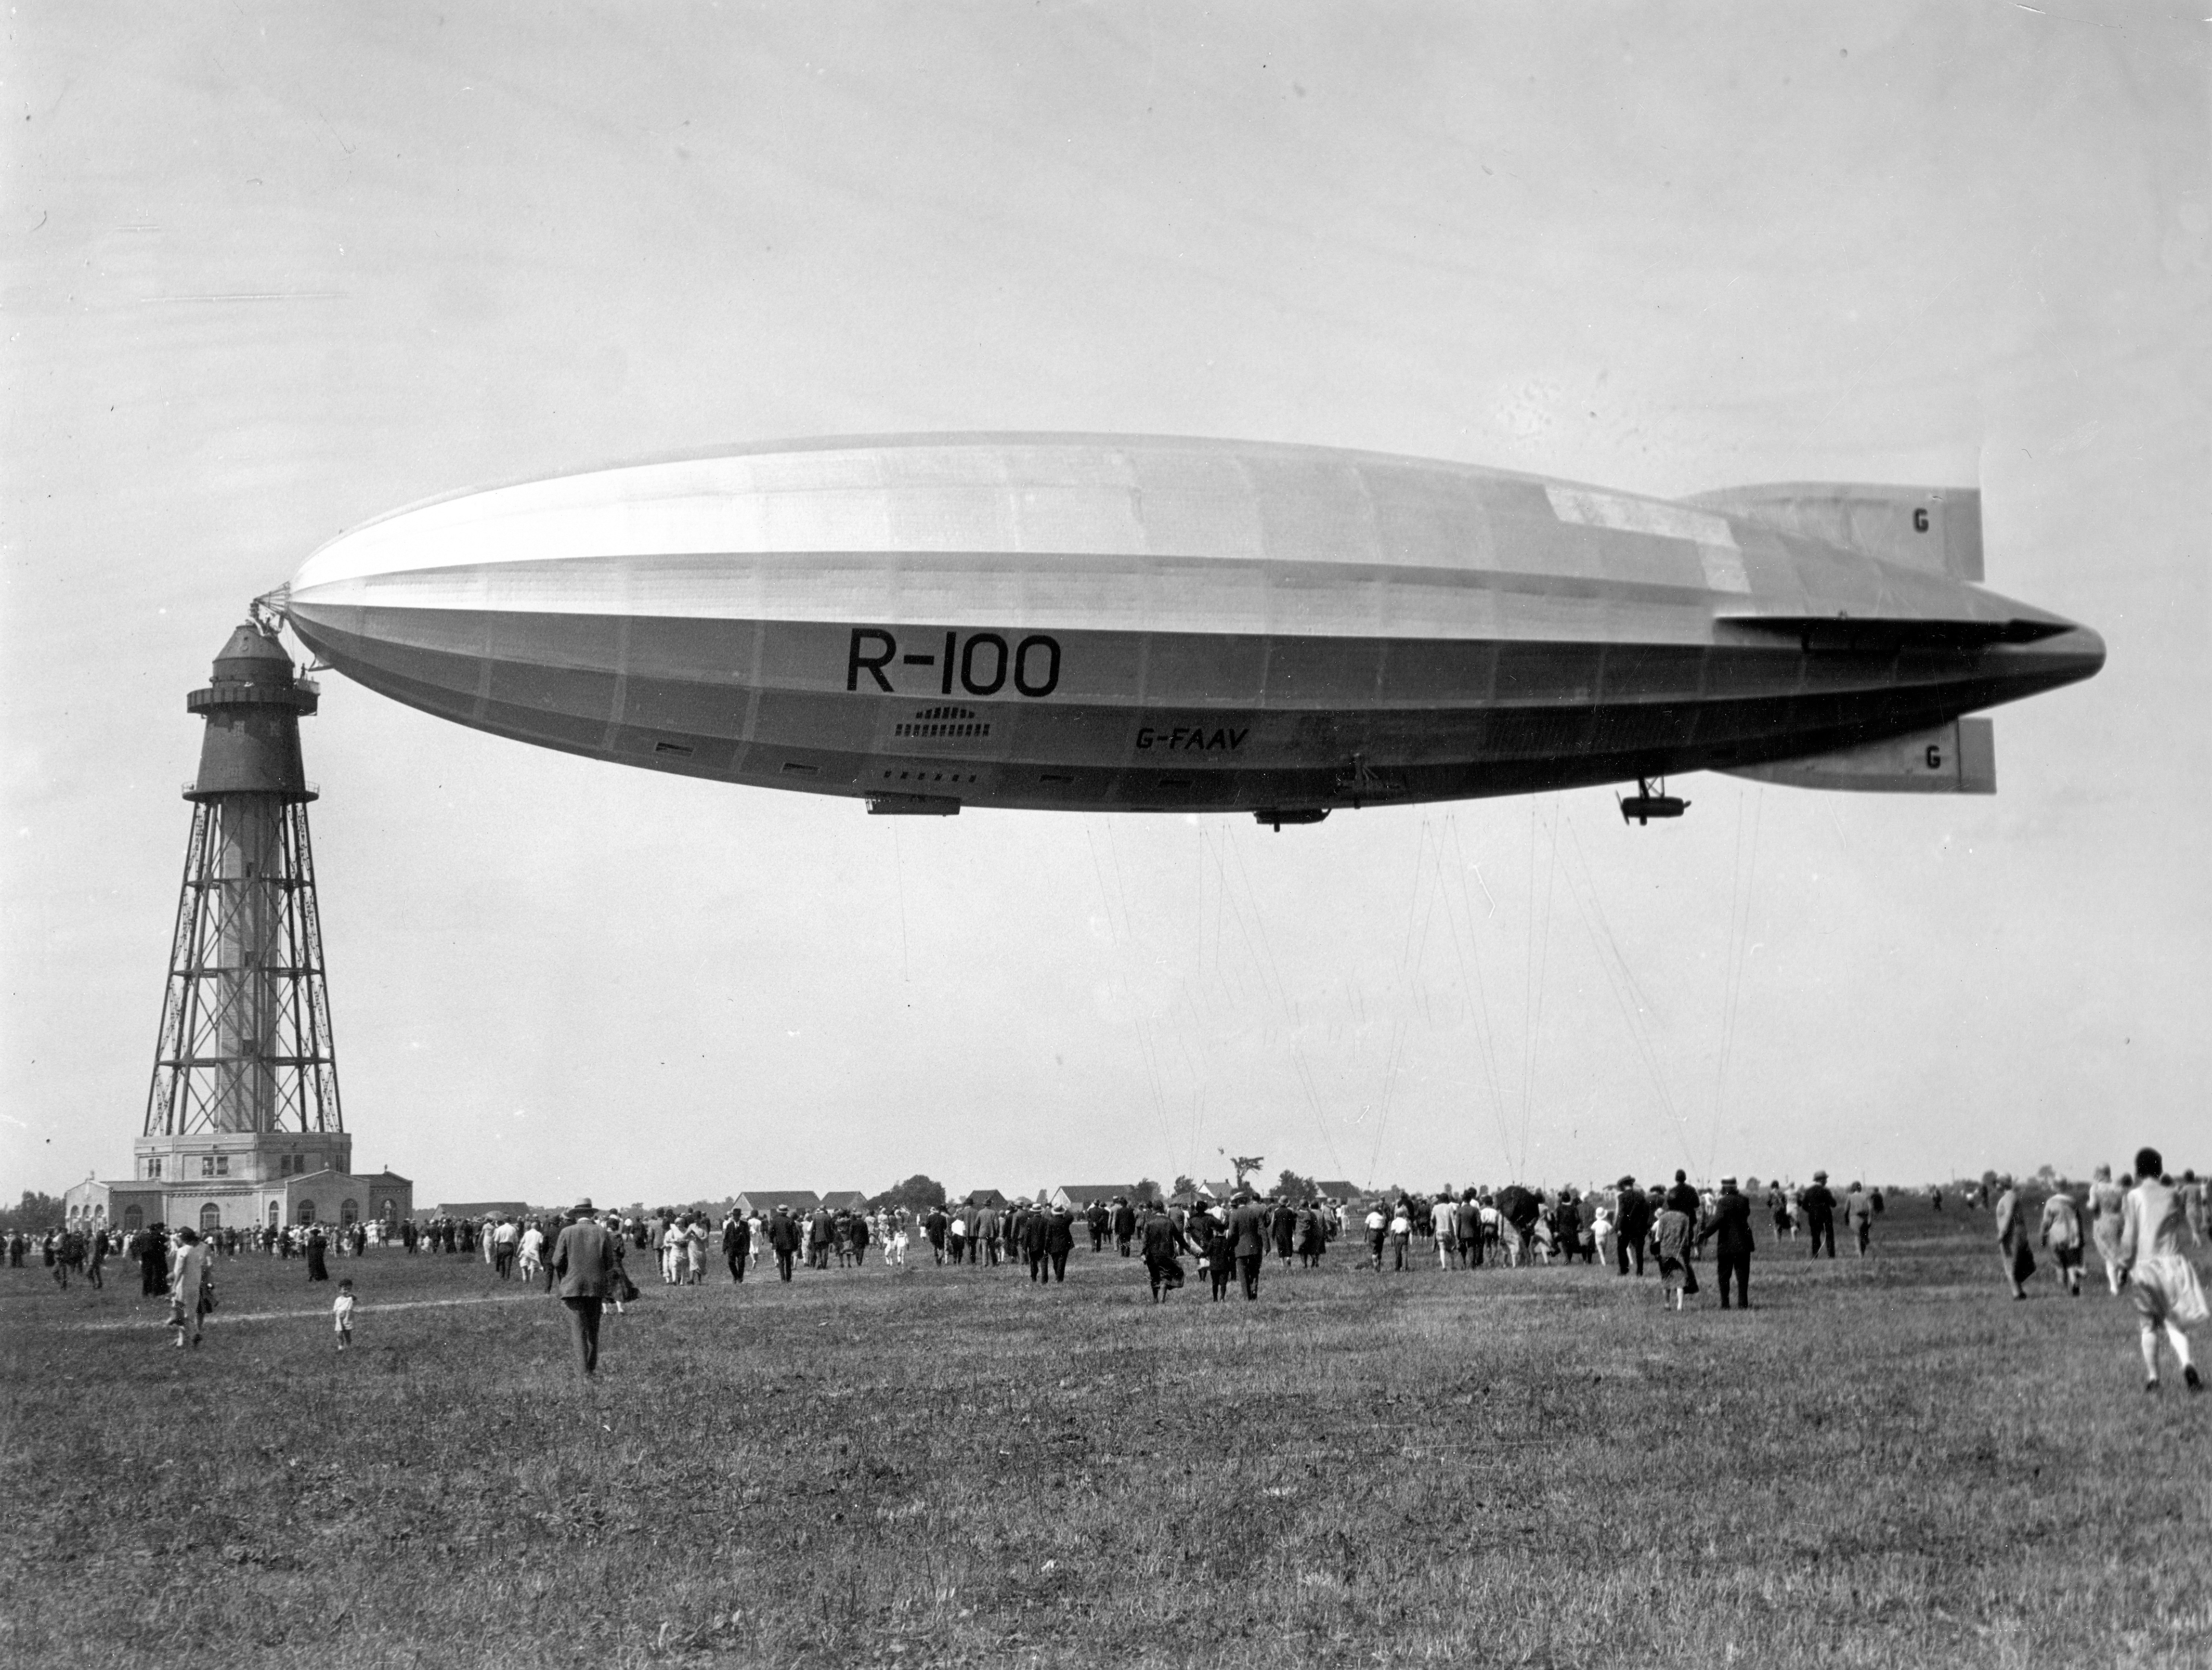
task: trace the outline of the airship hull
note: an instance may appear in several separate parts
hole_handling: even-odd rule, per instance
[[[1914,732],[2094,672],[2103,653],[2094,635],[1964,582],[1935,559],[1918,568],[1812,535],[1855,537],[1852,524],[1764,521],[1496,472],[1310,449],[1133,440],[980,437],[822,445],[607,471],[450,500],[372,525],[311,558],[281,603],[295,631],[325,663],[401,701],[485,731],[623,763],[756,786],[866,798],[882,811],[969,807],[1315,813],[1337,807],[1497,795],[1803,758]],[[1955,527],[1929,526],[1954,558]]]

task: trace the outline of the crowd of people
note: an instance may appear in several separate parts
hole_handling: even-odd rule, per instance
[[[1678,1310],[1701,1290],[1696,1265],[1707,1245],[1713,1248],[1721,1309],[1749,1309],[1751,1266],[1762,1216],[1779,1244],[1804,1243],[1806,1257],[1834,1259],[1839,1224],[1856,1256],[1872,1257],[1875,1226],[1887,1208],[1883,1191],[1854,1181],[1838,1193],[1820,1170],[1808,1186],[1767,1184],[1757,1204],[1732,1176],[1701,1190],[1677,1169],[1671,1182],[1642,1186],[1630,1175],[1607,1188],[1464,1187],[1346,1200],[1237,1188],[1224,1200],[1201,1191],[1172,1199],[1123,1195],[1074,1203],[981,1197],[919,1207],[749,1211],[596,1211],[586,1201],[564,1212],[438,1216],[422,1221],[169,1231],[158,1224],[132,1233],[70,1226],[6,1238],[5,1257],[16,1268],[34,1251],[61,1287],[79,1277],[100,1286],[111,1258],[137,1263],[145,1297],[169,1296],[179,1346],[198,1341],[201,1320],[214,1306],[214,1260],[247,1253],[304,1260],[308,1281],[328,1281],[331,1256],[360,1257],[387,1244],[420,1254],[478,1256],[495,1279],[538,1282],[590,1321],[577,1327],[579,1365],[596,1364],[598,1306],[635,1297],[631,1261],[672,1285],[698,1284],[718,1258],[734,1283],[769,1260],[786,1283],[797,1269],[860,1268],[874,1251],[882,1263],[1021,1267],[1033,1284],[1061,1284],[1078,1242],[1142,1263],[1155,1303],[1186,1284],[1186,1258],[1205,1272],[1212,1300],[1257,1299],[1266,1265],[1318,1266],[1336,1242],[1352,1244],[1376,1272],[1404,1272],[1432,1259],[1442,1270],[1577,1261],[1609,1266],[1623,1278],[1656,1272],[1663,1302]],[[2055,1182],[2037,1207],[2009,1176],[1964,1191],[1966,1210],[1989,1210],[2013,1297],[2025,1299],[2042,1248],[2061,1290],[2078,1297],[2087,1251],[2096,1249],[2110,1292],[2129,1295],[2141,1315],[2148,1384],[2156,1388],[2160,1342],[2173,1352],[2191,1389],[2201,1385],[2184,1330],[2207,1314],[2200,1284],[2186,1252],[2206,1239],[2206,1189],[2192,1170],[2172,1181],[2156,1151],[2144,1149],[2117,1183],[2106,1166],[2081,1193]],[[340,1343],[350,1339],[351,1283],[340,1282]]]

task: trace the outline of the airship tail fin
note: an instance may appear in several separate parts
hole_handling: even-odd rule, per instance
[[[1984,579],[1980,492],[1973,489],[1813,483],[1755,485],[1695,494],[1684,501],[1788,535],[1808,538],[1960,580],[1979,582]]]
[[[1858,792],[1988,794],[1996,793],[1993,728],[1988,719],[1966,717],[1926,731],[1815,756],[1735,768],[1726,774],[1781,786]]]

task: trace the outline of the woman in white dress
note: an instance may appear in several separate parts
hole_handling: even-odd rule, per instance
[[[2125,1191],[2112,1182],[2111,1169],[2107,1164],[2096,1167],[2087,1201],[2091,1218],[2091,1234],[2104,1268],[2109,1289],[2115,1297],[2119,1293],[2121,1283],[2118,1248]]]
[[[2187,1227],[2185,1206],[2179,1193],[2163,1178],[2163,1158],[2156,1150],[2146,1148],[2136,1154],[2135,1171],[2141,1180],[2128,1192],[2124,1206],[2119,1251],[2121,1266],[2130,1280],[2129,1292],[2141,1318],[2140,1344],[2146,1372],[2146,1392],[2159,1390],[2159,1343],[2161,1331],[2182,1368],[2185,1382],[2191,1393],[2203,1390],[2202,1378],[2193,1364],[2185,1326],[2207,1320],[2208,1306],[2197,1276],[2183,1248]]]

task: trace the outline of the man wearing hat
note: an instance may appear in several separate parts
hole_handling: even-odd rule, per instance
[[[1854,1180],[1848,1191],[1841,1210],[1854,1237],[1856,1256],[1863,1259],[1869,1255],[1871,1227],[1875,1211],[1872,1194],[1858,1180]]]
[[[780,1279],[787,1283],[792,1280],[794,1260],[801,1245],[802,1231],[799,1224],[792,1215],[787,1204],[778,1204],[765,1231],[769,1247],[775,1255]]]
[[[1730,1280],[1734,1276],[1739,1308],[1748,1309],[1747,1285],[1751,1256],[1753,1248],[1749,1199],[1739,1192],[1736,1179],[1724,1176],[1713,1207],[1712,1218],[1698,1237],[1698,1244],[1717,1237],[1717,1258],[1722,1310],[1729,1310]]]
[[[1629,1275],[1632,1258],[1635,1275],[1644,1275],[1645,1250],[1653,1219],[1650,1197],[1637,1187],[1632,1175],[1625,1175],[1619,1183],[1615,1217],[1617,1273]]]
[[[1268,1232],[1265,1217],[1249,1190],[1238,1193],[1224,1234],[1229,1236],[1243,1297],[1249,1301],[1256,1300]]]
[[[613,1285],[617,1254],[611,1235],[597,1219],[588,1197],[579,1202],[556,1241],[550,1268],[558,1280],[557,1292],[568,1314],[581,1376],[590,1378],[596,1371],[599,1325],[605,1302]]]
[[[1825,1243],[1826,1256],[1832,1260],[1835,1257],[1834,1220],[1837,1201],[1828,1187],[1826,1170],[1815,1170],[1812,1185],[1804,1191],[1799,1204],[1810,1238],[1808,1257],[1820,1257]]]

